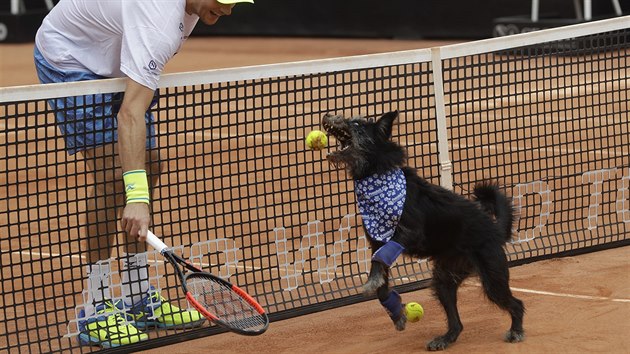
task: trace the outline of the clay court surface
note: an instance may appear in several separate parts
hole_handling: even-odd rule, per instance
[[[460,290],[460,312],[465,329],[458,341],[447,352],[456,353],[630,353],[630,246],[577,256],[541,261],[512,268],[512,285],[515,295],[524,301],[527,309],[525,320],[526,341],[518,344],[507,344],[502,341],[503,334],[509,326],[509,317],[489,303],[483,296],[474,279]],[[264,335],[256,337],[245,337],[232,334],[222,334],[147,351],[147,353],[196,353],[200,352],[229,353],[255,352],[262,353],[407,353],[423,351],[425,345],[432,337],[443,333],[446,327],[444,316],[440,306],[431,298],[429,289],[403,294],[403,301],[418,301],[425,307],[425,317],[419,323],[409,324],[405,332],[397,332],[379,303],[375,300],[273,323]],[[166,73],[315,59],[439,46],[455,42],[338,39],[266,38],[192,38],[167,67]],[[24,85],[37,83],[30,44],[11,45],[3,44],[0,48],[0,86]]]

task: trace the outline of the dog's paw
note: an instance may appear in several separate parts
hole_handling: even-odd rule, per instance
[[[374,295],[381,286],[385,285],[385,280],[381,277],[370,277],[363,287],[363,294],[366,296],[370,296]]]
[[[521,331],[517,331],[511,330],[506,333],[506,334],[504,338],[506,342],[513,343],[522,342],[525,338],[525,333]]]
[[[405,314],[401,314],[400,318],[398,320],[394,321],[394,325],[397,331],[404,331],[406,327],[407,318],[406,318]]]
[[[426,349],[429,351],[438,351],[445,350],[450,343],[444,336],[440,336],[435,338],[427,344]]]

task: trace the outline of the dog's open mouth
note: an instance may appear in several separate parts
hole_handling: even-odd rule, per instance
[[[326,132],[330,136],[334,136],[337,140],[339,144],[339,148],[338,152],[345,150],[350,146],[351,136],[347,129],[347,126],[344,118],[339,116],[326,115],[323,119],[322,126]]]

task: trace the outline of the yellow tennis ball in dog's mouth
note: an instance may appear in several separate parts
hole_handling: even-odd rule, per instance
[[[405,314],[407,318],[407,321],[412,322],[417,322],[423,317],[424,313],[423,307],[418,303],[414,302],[410,302],[405,305]]]
[[[325,133],[319,130],[313,130],[307,135],[306,140],[306,145],[309,149],[316,150],[320,150],[326,147],[328,142],[328,139]]]

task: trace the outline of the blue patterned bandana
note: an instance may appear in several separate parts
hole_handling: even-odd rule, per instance
[[[380,175],[376,174],[360,180],[355,180],[355,190],[358,206],[365,226],[370,237],[374,240],[386,242],[393,236],[402,213],[406,197],[406,180],[402,169],[396,169]]]

